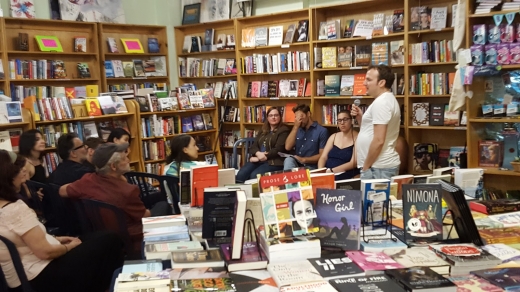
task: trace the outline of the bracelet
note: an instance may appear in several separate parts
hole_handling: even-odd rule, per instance
[[[66,253],[68,253],[68,251],[69,251],[67,246],[65,244],[61,244],[66,248]]]

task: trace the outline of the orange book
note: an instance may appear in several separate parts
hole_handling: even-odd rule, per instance
[[[191,187],[191,207],[198,207],[203,206],[204,200],[204,189],[211,187],[218,187],[218,165],[204,165],[200,166],[193,166],[190,171]]]
[[[70,88],[65,88],[65,94],[68,99],[71,99],[76,98],[76,92],[74,87]]]
[[[35,95],[31,95],[26,97],[23,99],[23,107],[31,112],[34,121],[40,121],[40,115],[37,101]]]
[[[285,106],[284,114],[284,118],[283,121],[288,123],[290,122],[294,122],[295,120],[295,115],[292,109],[297,106],[297,103],[287,103]]]
[[[367,94],[365,85],[364,84],[366,74],[355,74],[354,77],[354,82],[353,95],[356,96],[362,96]]]
[[[392,183],[397,183],[397,198],[398,200],[402,199],[402,185],[405,184],[412,184],[413,182],[414,176],[410,174],[406,174],[408,175],[401,175],[392,177],[391,180]]]
[[[102,116],[101,107],[97,98],[87,98],[86,101],[86,105],[88,116]]]
[[[304,96],[306,97],[310,97],[312,93],[312,91],[311,82],[307,82],[305,89],[305,91]]]
[[[449,92],[451,93],[453,89],[453,85],[455,76],[455,72],[451,72],[449,73],[448,74],[448,78]]]
[[[319,194],[317,194],[317,190],[318,188],[331,189],[335,189],[335,177],[334,173],[311,173],[310,175],[314,198],[319,198]]]

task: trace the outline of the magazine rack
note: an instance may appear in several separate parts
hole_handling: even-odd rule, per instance
[[[362,217],[361,221],[362,231],[362,238],[365,243],[369,243],[370,240],[391,240],[395,242],[397,241],[397,239],[392,232],[393,226],[391,223],[392,213],[392,207],[390,199],[387,199],[383,204],[383,220],[379,223],[375,223],[373,220],[373,215],[372,204],[368,205],[367,212],[367,221],[371,223],[365,222],[365,218]],[[385,233],[381,234],[366,236],[365,233],[365,226],[371,224],[373,228],[384,228]],[[389,233],[391,237],[386,237],[387,233]]]

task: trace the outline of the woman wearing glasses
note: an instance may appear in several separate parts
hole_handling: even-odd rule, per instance
[[[336,133],[330,136],[318,162],[318,168],[327,168],[327,172],[342,173],[334,176],[336,180],[340,180],[349,179],[358,176],[360,172],[356,165],[354,144],[357,137],[358,133],[353,130],[352,125],[352,119],[350,113],[347,111],[340,111],[338,114],[337,123],[339,132]]]
[[[261,131],[257,136],[254,143],[249,150],[250,156],[249,161],[243,166],[241,168],[236,177],[236,182],[243,182],[249,179],[257,178],[257,174],[262,174],[268,172],[283,170],[283,165],[284,159],[277,154],[280,152],[285,152],[285,142],[290,130],[286,125],[282,123],[281,111],[276,107],[271,107],[267,112],[265,121]]]

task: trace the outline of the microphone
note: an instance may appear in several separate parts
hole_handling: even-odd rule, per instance
[[[354,102],[354,106],[355,105],[359,107],[360,103],[361,103],[360,99],[356,99]]]

